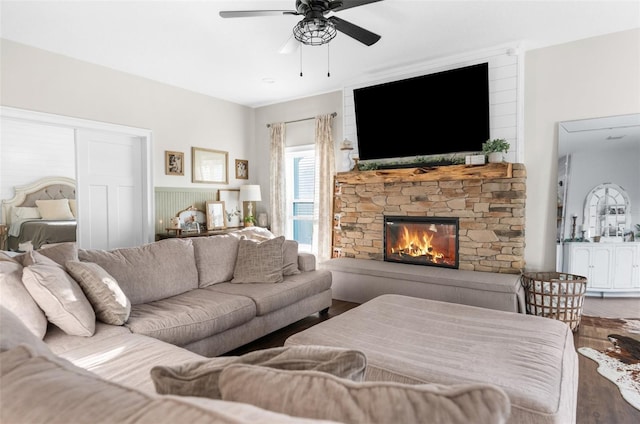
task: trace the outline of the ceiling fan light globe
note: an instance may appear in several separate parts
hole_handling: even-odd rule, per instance
[[[303,19],[294,26],[293,31],[294,37],[300,42],[306,45],[311,45],[316,46],[328,43],[330,41],[336,36],[337,32],[335,26],[332,22],[325,19],[317,18],[312,18],[310,19]]]

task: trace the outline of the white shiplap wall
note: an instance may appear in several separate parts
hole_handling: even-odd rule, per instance
[[[353,95],[353,89],[429,74],[487,62],[489,67],[490,134],[490,138],[505,138],[510,144],[510,149],[506,159],[511,162],[523,162],[519,136],[520,83],[522,79],[521,72],[522,68],[516,48],[501,47],[490,51],[478,52],[457,57],[453,57],[433,62],[427,62],[406,67],[372,73],[345,87],[343,91],[344,95],[343,107],[344,119],[344,137],[352,141],[355,149],[353,155],[357,157],[357,137]]]
[[[40,124],[3,117],[0,122],[0,199],[8,199],[14,196],[14,187],[29,184],[43,177],[56,176],[63,176],[75,179],[75,149],[74,132],[72,128]]]

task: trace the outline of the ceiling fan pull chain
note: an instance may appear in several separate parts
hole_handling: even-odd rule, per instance
[[[302,52],[303,48],[301,44],[300,46],[300,77],[304,76],[303,75],[302,68]]]
[[[330,47],[328,43],[327,46],[327,77],[330,77]]]

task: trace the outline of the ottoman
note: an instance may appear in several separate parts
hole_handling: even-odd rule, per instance
[[[578,381],[578,359],[573,340],[573,333],[567,324],[553,319],[405,296],[388,294],[377,297],[357,307],[288,338],[284,345],[320,345],[359,349],[367,355],[366,380],[382,380],[406,383],[433,383],[450,384],[476,382],[493,384],[502,388],[509,396],[511,403],[510,423],[556,423],[560,424],[575,423]]]

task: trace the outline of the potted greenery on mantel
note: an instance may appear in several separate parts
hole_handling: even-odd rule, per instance
[[[482,144],[482,152],[488,156],[488,163],[499,163],[504,161],[504,154],[508,152],[510,145],[505,139],[494,139],[488,140]]]

